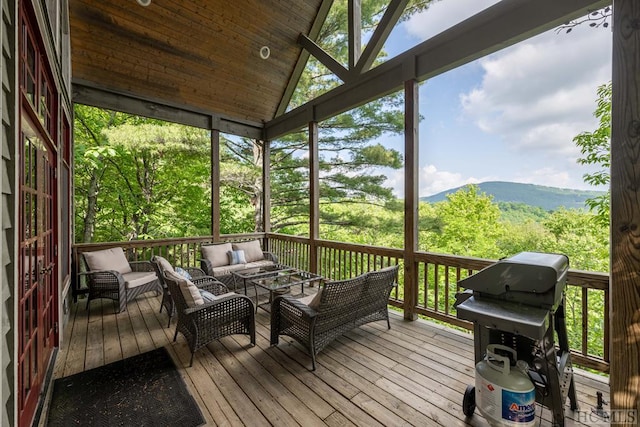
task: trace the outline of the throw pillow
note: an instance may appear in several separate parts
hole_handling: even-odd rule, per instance
[[[260,245],[259,239],[250,241],[234,243],[232,250],[243,250],[245,254],[245,258],[247,263],[255,262],[256,261],[260,261],[264,259],[264,255]]]
[[[309,307],[317,311],[320,306],[322,295],[323,287],[318,287],[318,291],[312,300],[308,304]]]
[[[187,271],[180,267],[176,267],[175,270],[175,272],[187,279],[192,280],[192,278],[191,274]]]
[[[227,253],[229,260],[229,264],[233,265],[236,264],[246,264],[247,262],[245,256],[245,252],[242,250],[234,250],[227,252]]]
[[[83,253],[85,261],[90,270],[113,270],[123,274],[132,272],[132,270],[122,248],[120,247],[116,247],[103,250],[87,252]]]
[[[155,261],[159,264],[163,272],[164,271],[174,271],[174,269],[172,265],[168,261],[168,260],[161,256],[155,255],[157,256],[154,256]]]
[[[228,265],[228,261],[227,252],[233,250],[231,243],[222,243],[218,244],[206,245],[201,246],[202,257],[210,261],[212,267],[218,267]]]
[[[216,296],[213,294],[205,290],[200,289],[200,293],[203,299],[205,304],[208,303],[212,302],[216,300]]]
[[[193,307],[204,304],[204,301],[200,292],[200,291],[194,283],[175,272],[165,272],[165,277],[166,277],[174,281],[179,285],[181,293],[188,307]]]

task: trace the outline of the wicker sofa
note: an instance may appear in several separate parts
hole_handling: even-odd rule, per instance
[[[278,345],[280,335],[290,336],[303,345],[312,358],[312,370],[316,370],[316,355],[337,337],[358,326],[378,320],[386,320],[390,329],[387,304],[391,291],[396,285],[399,266],[392,266],[370,272],[351,279],[326,283],[315,296],[303,299],[296,299],[288,295],[276,297],[272,303],[271,316],[271,345]]]
[[[201,268],[207,276],[211,276],[222,282],[231,289],[236,289],[232,272],[246,269],[263,267],[276,264],[278,260],[274,254],[262,250],[259,239],[241,242],[229,242],[209,244],[203,244],[201,247]]]

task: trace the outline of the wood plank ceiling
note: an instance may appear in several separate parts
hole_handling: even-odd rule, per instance
[[[121,95],[129,95],[159,104],[200,112],[258,126],[274,118],[301,51],[297,41],[299,34],[308,34],[323,0],[307,0],[293,3],[287,0],[152,0],[148,7],[142,7],[134,0],[70,0],[70,25],[73,84]],[[269,46],[271,55],[268,59],[260,59],[261,46]]]

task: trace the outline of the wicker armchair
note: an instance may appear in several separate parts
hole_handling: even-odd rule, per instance
[[[225,285],[215,279],[198,287],[220,297],[212,302],[189,307],[181,288],[186,286],[188,280],[169,273],[164,276],[175,305],[178,319],[174,336],[175,343],[179,331],[185,336],[192,354],[189,366],[192,366],[195,352],[210,342],[229,335],[238,334],[244,334],[249,335],[252,347],[256,343],[255,332],[255,312],[253,303],[249,297],[229,292]]]
[[[391,266],[378,271],[370,272],[354,278],[340,281],[328,282],[319,290],[317,295],[310,301],[299,300],[289,296],[279,296],[273,300],[271,312],[271,345],[278,345],[280,335],[289,336],[303,345],[312,358],[312,370],[316,370],[316,355],[337,337],[356,327],[372,321],[386,320],[388,328],[390,328],[387,305],[391,290],[396,286],[398,266]]]
[[[163,257],[157,255],[152,257],[151,262],[161,283],[163,290],[163,295],[160,308],[160,313],[164,307],[168,315],[168,327],[170,326],[172,317],[175,313],[175,305],[170,292],[166,283],[164,273],[167,272],[175,272],[175,270],[171,263]],[[213,281],[212,277],[206,275],[203,270],[197,267],[183,267],[183,270],[187,272],[191,277],[190,280],[197,286]]]
[[[117,247],[104,250],[88,252],[84,252],[82,257],[87,271],[79,274],[87,277],[88,292],[87,305],[88,313],[90,306],[90,301],[99,298],[112,299],[118,303],[118,312],[125,310],[127,303],[143,293],[155,291],[158,296],[162,290],[161,284],[152,264],[148,261],[128,262],[122,248]]]

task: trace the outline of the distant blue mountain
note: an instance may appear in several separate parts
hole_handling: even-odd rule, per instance
[[[605,193],[601,191],[589,191],[549,187],[531,184],[527,184],[508,182],[493,181],[476,184],[482,192],[492,196],[495,203],[502,202],[520,203],[541,208],[547,211],[554,211],[561,207],[569,209],[586,209],[585,200]],[[420,198],[421,201],[433,203],[446,200],[446,195],[456,192],[465,186],[462,186],[444,191],[434,195]]]

